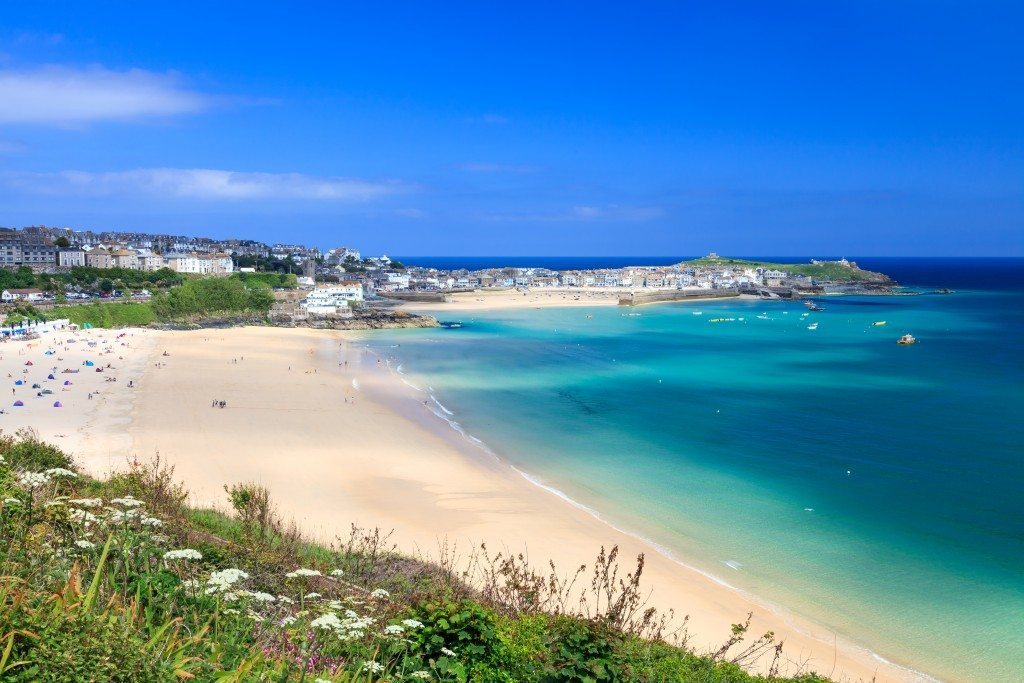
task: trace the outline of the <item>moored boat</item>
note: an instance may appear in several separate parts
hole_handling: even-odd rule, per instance
[[[897,344],[902,345],[908,345],[917,344],[917,339],[910,334],[906,334],[897,339]]]

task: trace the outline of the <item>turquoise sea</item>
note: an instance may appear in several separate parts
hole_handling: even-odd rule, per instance
[[[810,313],[798,302],[705,302],[622,309],[614,307],[503,311],[457,316],[463,328],[374,333],[366,342],[416,384],[432,392],[438,417],[454,421],[505,460],[627,530],[656,542],[681,559],[765,600],[818,621],[888,659],[945,680],[1008,681],[1024,679],[1024,294],[1020,286],[1004,281],[991,289],[890,297],[822,297],[823,312]],[[908,331],[921,341],[916,346],[897,346],[895,339]],[[948,276],[951,285],[973,281],[963,273]],[[943,285],[943,273],[932,272],[927,285]],[[1006,271],[1020,277],[1019,261]]]

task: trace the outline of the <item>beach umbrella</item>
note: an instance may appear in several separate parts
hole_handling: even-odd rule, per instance
[[[20,400],[16,400],[13,405],[16,407],[20,407],[24,406],[24,405],[23,401]]]
[[[67,380],[63,382],[65,386],[69,385],[72,385],[72,383],[70,380]]]
[[[55,403],[54,401],[53,407],[62,407],[62,403],[60,401],[56,401]]]

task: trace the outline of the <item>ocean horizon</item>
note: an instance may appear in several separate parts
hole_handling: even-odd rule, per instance
[[[376,332],[366,342],[432,398],[438,417],[453,423],[532,479],[721,581],[778,609],[805,615],[889,660],[939,678],[958,680],[1013,680],[1024,653],[1017,622],[1024,611],[1024,505],[1019,496],[1024,470],[1019,454],[1024,374],[1017,341],[1024,330],[1024,258],[866,258],[849,257],[867,269],[884,271],[918,296],[819,297],[822,312],[809,313],[798,301],[731,301],[657,305],[628,310],[615,307],[444,313],[462,328]],[[539,262],[461,257],[466,268],[531,265],[558,268],[600,268],[588,256]],[[894,340],[903,333],[913,333],[921,343],[901,348]],[[939,286],[957,290],[948,295],[926,293]]]

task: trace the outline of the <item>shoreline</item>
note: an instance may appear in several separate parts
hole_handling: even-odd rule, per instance
[[[225,509],[222,485],[248,480],[267,484],[284,517],[291,517],[314,539],[331,542],[352,523],[394,530],[400,551],[435,559],[444,542],[466,550],[483,543],[512,552],[527,550],[537,568],[550,558],[563,568],[590,564],[601,546],[619,545],[624,569],[638,553],[646,554],[645,584],[660,612],[676,607],[690,616],[691,645],[698,651],[716,648],[727,637],[730,625],[754,611],[751,638],[770,629],[788,644],[783,654],[794,663],[812,659],[820,673],[842,680],[920,681],[937,679],[887,659],[815,623],[734,586],[727,581],[690,564],[667,547],[630,530],[511,463],[459,425],[428,388],[416,387],[400,370],[359,344],[370,333],[254,327],[196,331],[96,330],[74,334],[81,344],[56,351],[69,368],[100,351],[118,358],[104,374],[75,374],[75,387],[63,387],[64,410],[21,408],[16,418],[35,427],[40,437],[65,447],[88,472],[101,477],[157,454],[176,467],[176,478],[188,485],[194,505]],[[4,345],[0,358],[13,375],[28,355],[41,353],[64,336]],[[228,398],[228,410],[210,408],[210,398]],[[334,442],[354,442],[355,453],[339,452]],[[4,431],[20,426],[2,414]],[[80,401],[94,383],[96,399]]]
[[[752,634],[772,630],[787,642],[786,655],[796,662],[812,657],[819,671],[842,680],[929,681],[923,674],[894,664],[820,626],[760,601],[689,565],[657,545],[614,526],[597,513],[507,464],[484,444],[424,411],[423,395],[357,343],[366,334],[270,328],[157,333],[151,356],[168,347],[171,353],[163,370],[146,364],[147,374],[134,403],[130,430],[133,458],[146,461],[156,453],[176,467],[176,476],[190,487],[193,504],[224,509],[223,485],[246,480],[267,484],[282,513],[314,538],[331,541],[351,523],[394,530],[400,550],[436,557],[433,551],[446,541],[467,550],[486,540],[490,547],[529,551],[537,567],[551,557],[561,568],[589,564],[601,546],[619,545],[624,568],[640,551],[646,554],[645,582],[659,610],[675,607],[690,614],[691,644],[700,652],[718,645],[727,638],[730,626],[753,610]],[[210,408],[210,398],[228,399],[226,411]],[[218,386],[196,395],[196,382]],[[287,391],[278,385],[283,378],[296,384]],[[236,353],[244,358],[239,366],[231,361]]]
[[[486,443],[462,428],[460,424],[448,418],[455,416],[433,396],[432,387],[423,390],[403,378],[402,365],[393,367],[388,359],[383,360],[388,371],[412,391],[423,392],[449,416],[441,415],[430,409],[433,415],[445,423],[445,427],[461,437],[460,447],[470,454],[474,451],[485,454],[502,468],[521,478],[530,485],[557,499],[558,503],[570,506],[589,516],[612,532],[631,538],[687,572],[691,572],[748,602],[755,607],[768,611],[772,616],[785,624],[784,628],[816,641],[820,645],[836,650],[835,663],[840,660],[839,650],[869,658],[877,665],[868,678],[849,676],[863,676],[863,673],[846,673],[838,670],[831,673],[817,672],[839,681],[870,681],[880,683],[887,681],[917,681],[938,683],[941,679],[909,666],[889,659],[845,636],[840,636],[826,627],[785,607],[732,584],[724,578],[690,563],[669,547],[639,532],[619,525],[596,508],[575,499],[555,486],[515,466]],[[833,635],[833,641],[827,641],[815,632],[823,629]],[[666,612],[674,607],[670,605],[659,605],[659,612]],[[648,579],[648,591],[653,592],[655,588]],[[761,632],[752,628],[749,635],[755,636]],[[787,631],[774,630],[777,636]],[[624,561],[628,570],[628,555]]]

